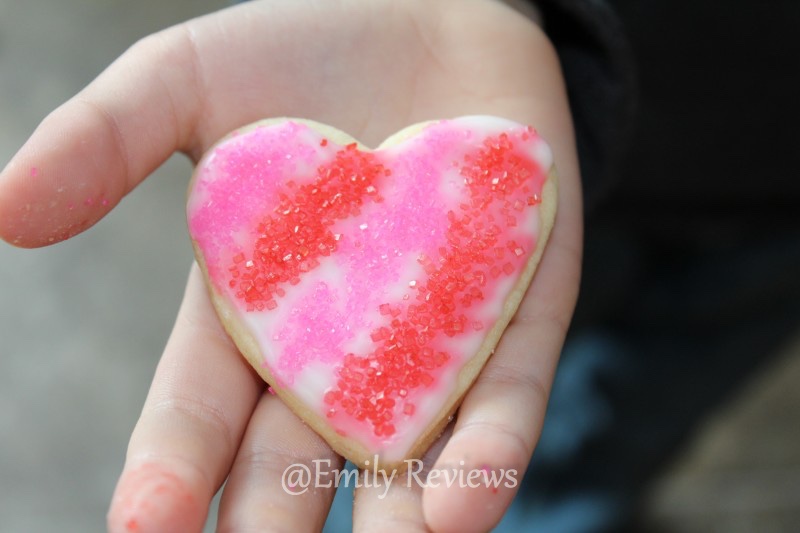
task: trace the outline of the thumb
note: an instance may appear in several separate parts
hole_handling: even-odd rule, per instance
[[[189,149],[196,116],[200,108],[200,92],[196,82],[194,57],[187,26],[177,26],[146,38],[134,45],[86,88],[46,117],[25,144],[0,173],[0,237],[19,247],[38,247],[64,240],[85,230],[105,215],[131,190],[178,149]]]

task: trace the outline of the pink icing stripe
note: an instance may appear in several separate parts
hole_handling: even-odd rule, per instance
[[[315,134],[303,125],[290,122],[278,128],[258,127],[251,131],[237,135],[215,148],[212,156],[205,161],[197,176],[188,208],[188,222],[191,235],[203,252],[211,279],[221,288],[224,284],[224,272],[220,272],[220,266],[226,264],[237,249],[251,246],[255,236],[253,232],[255,222],[264,214],[266,202],[276,197],[286,175],[312,177],[311,171],[322,154],[335,152],[330,148],[315,147],[310,140]]]
[[[363,213],[356,223],[350,220],[337,224],[334,230],[342,235],[337,254],[329,259],[339,272],[344,272],[344,287],[333,288],[321,282],[313,286],[293,310],[289,321],[280,331],[278,338],[285,346],[278,364],[282,379],[291,382],[292,376],[285,371],[300,371],[309,360],[338,361],[344,356],[346,344],[354,338],[355,332],[367,330],[377,321],[376,310],[386,297],[378,288],[395,286],[409,295],[408,263],[413,263],[419,254],[435,255],[447,225],[446,215],[448,203],[439,198],[439,183],[430,177],[437,175],[434,154],[453,151],[460,141],[453,132],[444,131],[430,136],[412,151],[382,152],[379,157],[384,165],[393,170],[393,181],[380,187],[385,201]],[[419,205],[418,198],[429,198],[428,202]]]

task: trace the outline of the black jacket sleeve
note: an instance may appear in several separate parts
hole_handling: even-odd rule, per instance
[[[591,213],[613,185],[620,171],[619,167],[630,137],[636,103],[636,87],[633,58],[620,22],[608,4],[600,0],[536,0],[536,4],[542,14],[545,31],[555,46],[560,59],[565,79],[576,132],[576,138],[584,190],[586,213]]]

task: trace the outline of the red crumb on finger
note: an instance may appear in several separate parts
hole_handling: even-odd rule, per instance
[[[182,531],[189,532],[202,530],[207,512],[207,505],[199,487],[192,487],[190,483],[162,464],[146,463],[123,473],[112,501],[108,517],[108,529],[112,532],[137,532]]]

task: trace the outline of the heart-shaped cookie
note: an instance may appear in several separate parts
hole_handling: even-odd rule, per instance
[[[188,225],[198,259],[222,323],[248,361],[292,409],[344,456],[362,467],[377,456],[384,466],[401,466],[405,459],[421,455],[439,434],[496,346],[528,287],[555,218],[556,189],[550,150],[533,129],[496,117],[481,116],[417,124],[394,135],[373,152],[332,127],[300,119],[269,120],[239,130],[212,148],[199,164],[192,181],[188,204]]]

